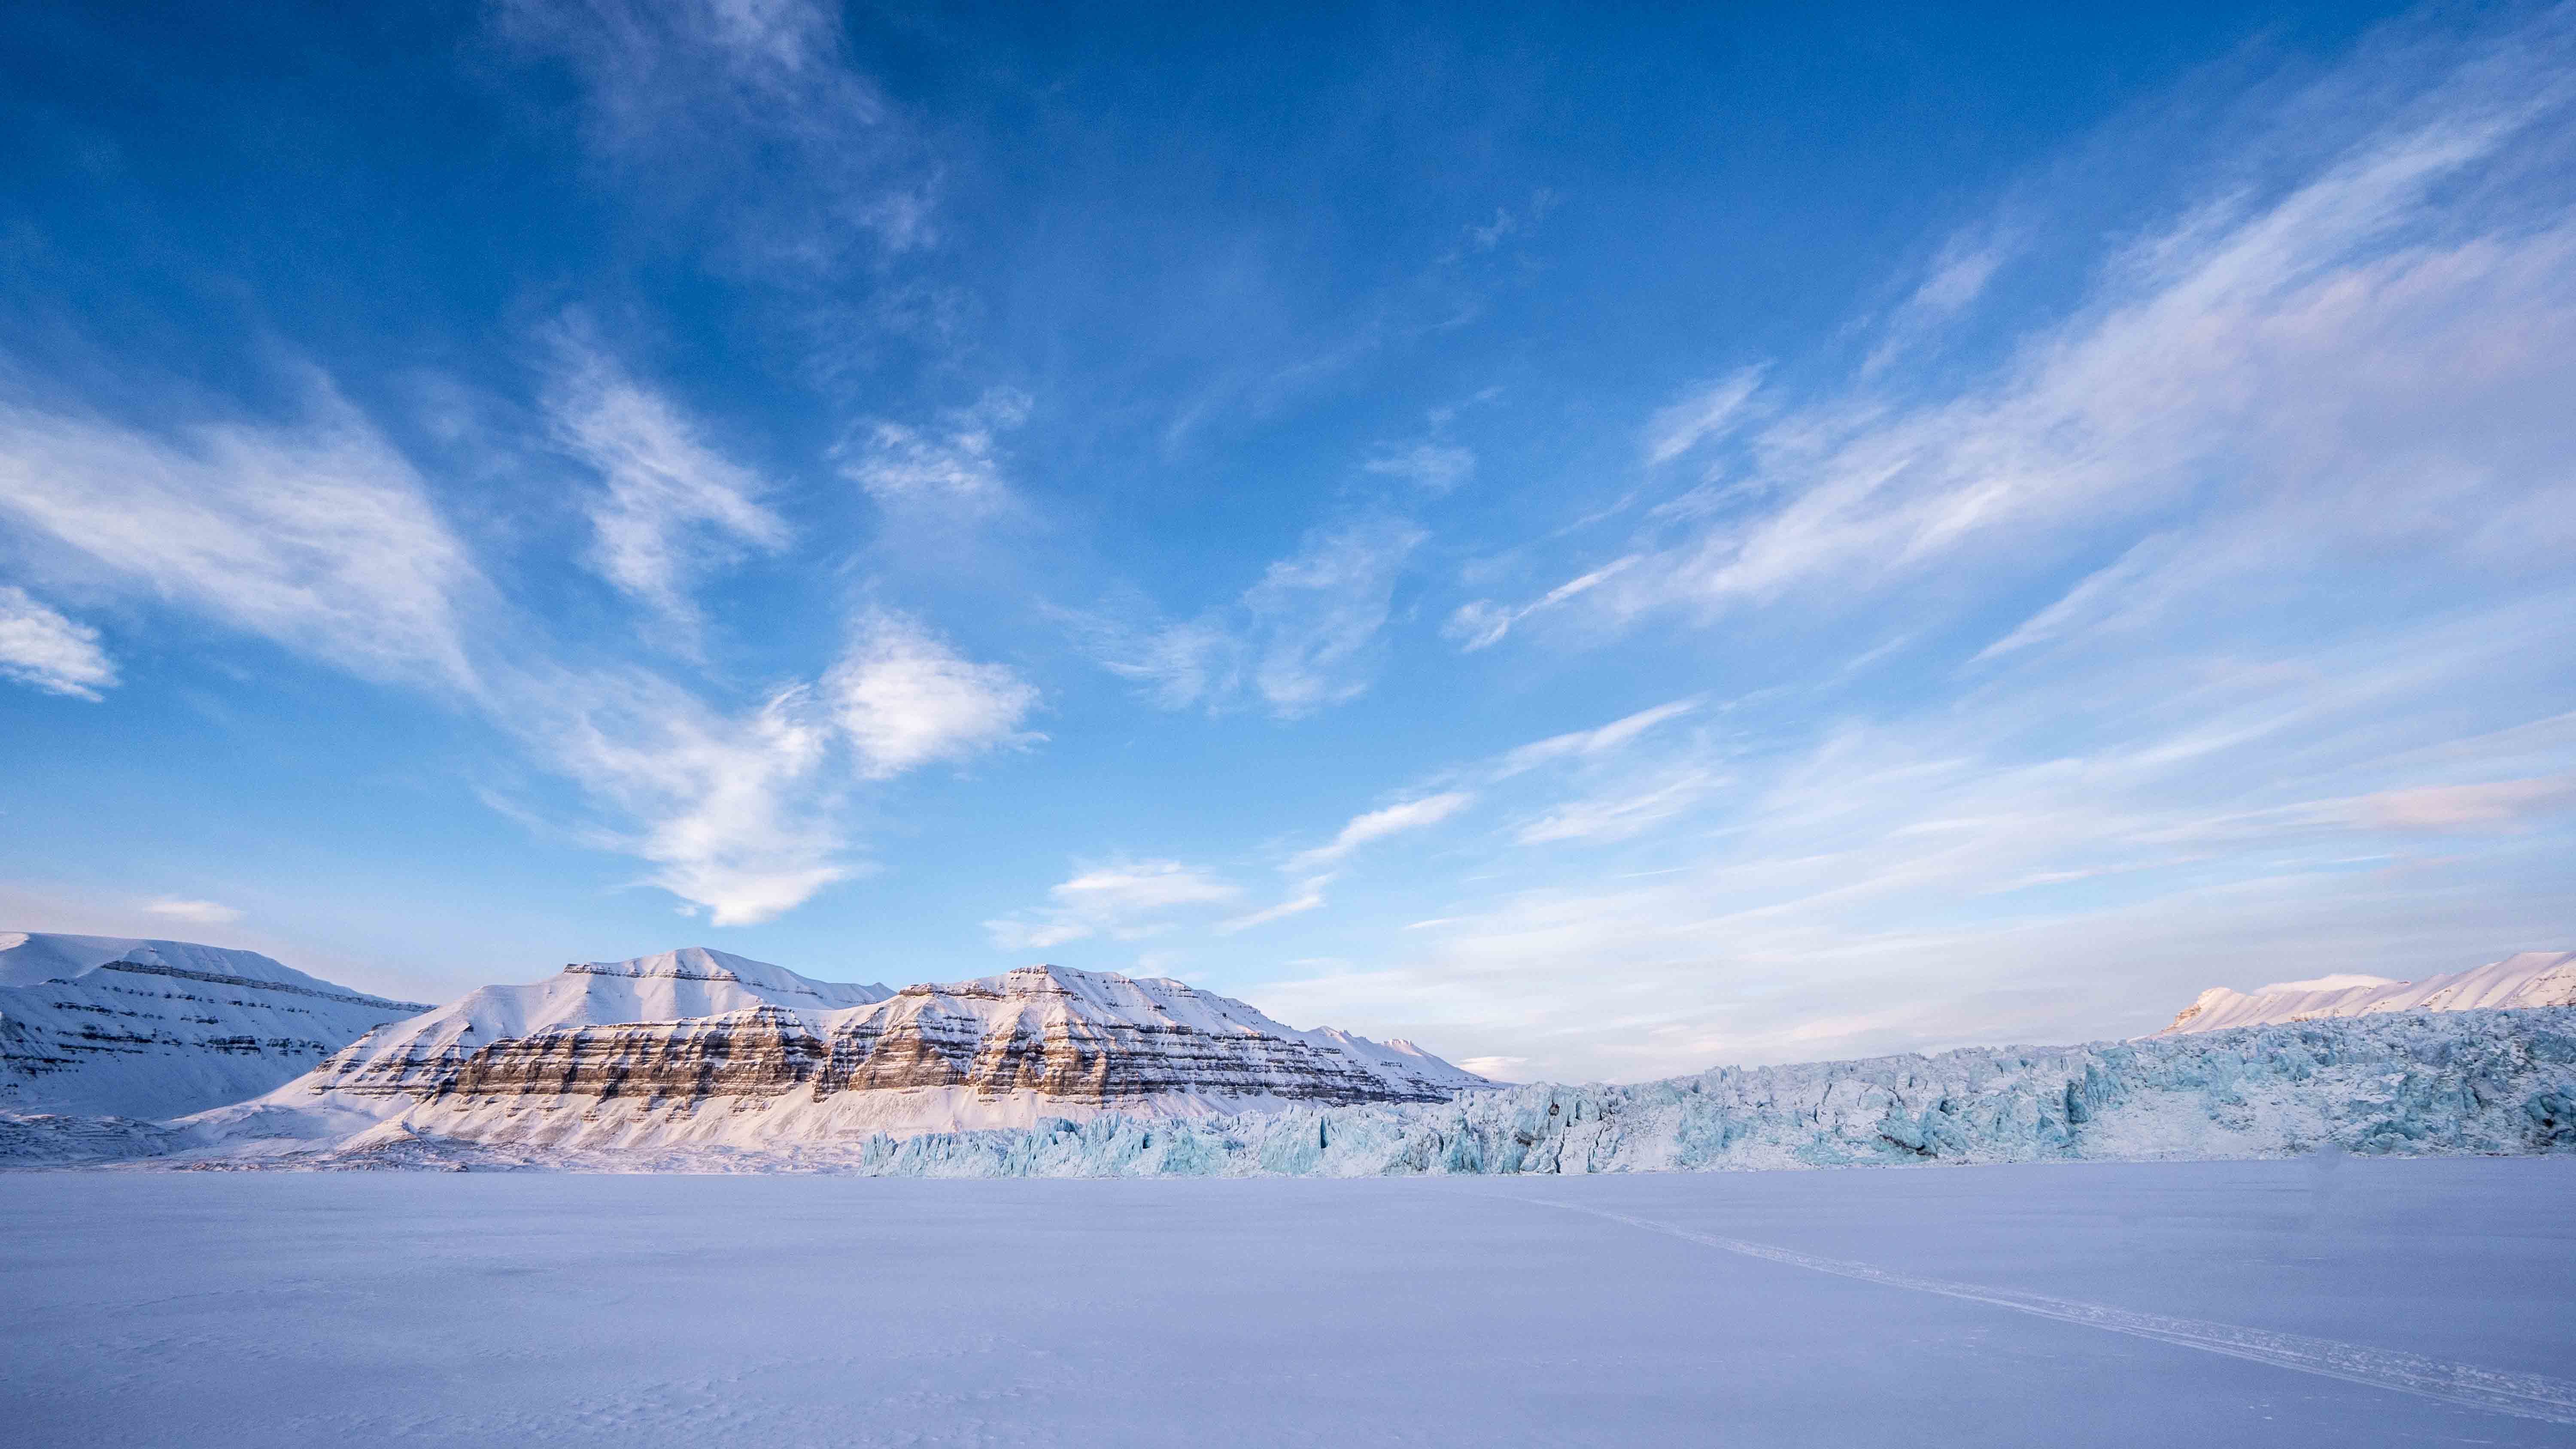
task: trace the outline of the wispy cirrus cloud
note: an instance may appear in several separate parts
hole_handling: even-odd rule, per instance
[[[1296,854],[1285,868],[1294,871],[1308,871],[1336,865],[1364,845],[1398,834],[1423,829],[1446,821],[1474,802],[1472,792],[1453,790],[1418,797],[1352,817],[1327,844]]]
[[[98,631],[64,616],[14,586],[0,585],[0,676],[49,693],[96,702],[119,681],[116,666],[100,645]]]
[[[1759,390],[1744,371],[1659,413],[1644,434],[1649,461],[1673,459],[1757,405],[1772,415],[1731,440],[1732,498],[1674,537],[1650,532],[1613,576],[1586,575],[1527,605],[1471,604],[1454,633],[1473,648],[1534,611],[1582,608],[1624,624],[1669,611],[1696,620],[1793,599],[1881,594],[1934,568],[2052,556],[2066,539],[2191,507],[2240,516],[2274,508],[2286,527],[2323,528],[2361,548],[2400,525],[2471,547],[2498,547],[2497,518],[2543,523],[2535,545],[2568,532],[2544,522],[2560,484],[2531,463],[2576,443],[2576,425],[2544,402],[2563,381],[2576,322],[2576,230],[2548,197],[2567,166],[2563,14],[2465,54],[2402,59],[2419,72],[2376,90],[2347,76],[2300,99],[2303,129],[2268,142],[2291,172],[2337,126],[2346,138],[2325,161],[2270,189],[2245,185],[2240,170],[2097,266],[2091,290],[2058,319],[2035,326],[1997,369],[1947,394],[1888,374],[1807,398]],[[1980,301],[1984,253],[1970,249],[1936,300],[1956,311]],[[2478,358],[2474,368],[2428,368],[2433,357]]]
[[[868,424],[841,451],[842,471],[884,509],[908,522],[944,527],[964,526],[1014,511],[1021,505],[1002,470],[999,438],[1026,421],[1034,400],[1014,388],[990,389],[975,405],[948,413],[938,424],[927,427],[882,420]]]
[[[177,605],[379,681],[434,683],[469,696],[482,688],[468,642],[473,616],[491,607],[489,586],[466,544],[440,516],[417,469],[366,418],[317,377],[306,387],[305,416],[295,424],[205,423],[163,434],[147,433],[74,406],[0,400],[0,520],[73,559],[89,582]]]
[[[2536,778],[2411,787],[2375,793],[2356,800],[2352,823],[2374,829],[2455,832],[2532,830],[2546,815],[2576,810],[2576,774]]]
[[[1080,620],[1087,644],[1102,666],[1145,687],[1147,698],[1167,709],[1202,707],[1218,713],[1256,700],[1279,719],[1299,718],[1359,697],[1373,683],[1384,649],[1381,636],[1391,614],[1395,589],[1408,558],[1429,534],[1407,518],[1379,513],[1310,532],[1298,552],[1273,562],[1235,605],[1183,622],[1141,625],[1103,614]]]
[[[902,252],[930,241],[937,171],[880,87],[851,64],[840,11],[817,0],[505,0],[495,11],[501,33],[528,55],[563,61],[580,84],[588,145],[638,199],[700,220],[714,231],[724,252],[745,263],[810,275],[838,268],[861,245]]]
[[[662,394],[644,386],[595,350],[567,343],[566,365],[551,398],[550,414],[558,445],[596,471],[604,487],[588,510],[595,537],[588,560],[601,577],[645,607],[688,653],[699,650],[704,621],[690,591],[702,574],[739,558],[745,549],[780,552],[792,539],[787,523],[760,500],[771,489],[757,474],[720,454],[703,441],[702,430]]]
[[[984,923],[996,948],[1008,951],[1038,950],[1097,935],[1119,940],[1140,940],[1169,928],[1171,916],[1238,900],[1241,888],[1204,868],[1165,858],[1120,858],[1078,867],[1075,874],[1050,889],[1048,906]]]
[[[1932,259],[1921,282],[1894,312],[1861,369],[1863,376],[1877,373],[1935,338],[1942,328],[1975,305],[2020,242],[2014,228],[1999,219],[1953,235]]]
[[[1283,873],[1297,878],[1286,898],[1272,905],[1219,922],[1215,930],[1228,935],[1321,908],[1328,902],[1327,891],[1349,856],[1376,841],[1442,824],[1474,803],[1475,796],[1469,791],[1452,790],[1423,795],[1352,817],[1328,843],[1294,854],[1280,866]]]
[[[1427,441],[1379,452],[1362,464],[1366,472],[1405,479],[1426,492],[1437,494],[1449,492],[1468,480],[1474,473],[1477,458],[1472,450],[1461,445]]]
[[[1708,441],[1721,437],[1742,423],[1767,369],[1761,366],[1743,367],[1724,377],[1693,385],[1676,401],[1657,411],[1646,426],[1641,449],[1648,465],[1666,464]]]
[[[573,827],[577,837],[652,863],[650,882],[709,910],[718,925],[764,921],[860,870],[842,810],[855,786],[1041,738],[1018,728],[1038,694],[1005,666],[971,662],[915,620],[884,612],[862,615],[844,652],[815,677],[774,684],[735,704],[648,668],[572,662],[575,644],[507,605],[408,457],[325,382],[313,381],[300,422],[203,424],[157,435],[69,407],[0,401],[0,523],[38,556],[74,560],[85,588],[106,588],[269,641],[295,654],[392,687],[428,689],[486,718],[548,772],[577,784],[596,819]],[[707,561],[694,529],[783,543],[785,526],[756,503],[757,480],[704,447],[678,411],[595,356],[552,399],[556,441],[599,468],[606,485],[591,515],[600,570],[657,625],[695,620],[687,588]],[[13,591],[0,598],[0,636],[15,670],[91,692],[115,681],[92,636]]]

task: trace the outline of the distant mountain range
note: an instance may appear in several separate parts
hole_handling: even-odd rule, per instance
[[[2576,1004],[2576,952],[2525,952],[2472,970],[2410,982],[2365,975],[2343,975],[2265,986],[2249,994],[2218,986],[2204,992],[2158,1036],[2393,1012],[2437,1012],[2499,1008],[2528,1008]]]
[[[0,1110],[166,1119],[257,1096],[293,1079],[376,1026],[431,1009],[424,1004],[383,999],[296,971],[262,954],[177,941],[0,932]]]
[[[1926,1160],[2265,1155],[2332,1141],[2369,1151],[2576,1151],[2576,953],[2533,953],[2415,984],[2349,976],[2206,994],[2156,1041],[2011,1048],[1713,1072],[1633,1087],[1501,1087],[1405,1043],[1287,1027],[1243,1003],[1173,981],[1038,965],[976,980],[906,986],[827,982],[706,947],[569,967],[539,983],[485,987],[437,1010],[356,993],[252,953],[163,941],[0,934],[0,1158],[20,1165],[148,1158],[222,1166],[606,1166],[954,1173],[1556,1171]]]
[[[1434,1103],[1494,1085],[1402,1041],[1381,1043],[1331,1029],[1296,1031],[1243,1003],[1177,982],[1038,965],[972,981],[888,987],[815,981],[775,966],[703,947],[623,961],[573,964],[543,983],[481,988],[451,1006],[379,1028],[267,1095],[191,1119],[191,1130],[233,1141],[395,1140],[414,1133],[567,1149],[640,1149],[676,1144],[762,1146],[917,1132],[1014,1127],[1111,1111],[1176,1116],[1256,1111],[1290,1104]]]

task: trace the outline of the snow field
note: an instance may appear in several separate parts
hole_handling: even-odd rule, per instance
[[[2576,1357],[2576,1162],[2564,1158],[2326,1159],[2292,1161],[1394,1180],[907,1181],[853,1178],[416,1174],[15,1173],[0,1177],[0,1443],[258,1445],[314,1442],[870,1445],[1415,1445],[2576,1444],[2576,1426],[2245,1358],[1909,1285],[1907,1279],[2339,1346],[2365,1372],[2422,1360],[2562,1383]],[[1875,1278],[1726,1250],[1689,1235],[1870,1269]]]

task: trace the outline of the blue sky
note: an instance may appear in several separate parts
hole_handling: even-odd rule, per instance
[[[2568,942],[2576,819],[2576,12],[2186,7],[2110,16],[1787,6],[1674,15],[1538,8],[885,12],[770,0],[166,14],[34,5],[0,20],[0,924],[247,944],[347,982],[419,997],[695,942],[849,979],[954,979],[1032,961],[1182,976],[1304,1024],[1404,1035],[1508,1077],[1640,1078],[1708,1065],[2147,1031],[2203,989],[2353,971],[2411,977]]]

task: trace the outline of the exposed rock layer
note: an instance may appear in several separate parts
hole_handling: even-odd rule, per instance
[[[1318,1103],[1437,1102],[1482,1081],[1406,1046],[1286,1028],[1242,1004],[1166,980],[1140,980],[1039,965],[972,982],[914,986],[862,1005],[832,1009],[794,1003],[801,978],[721,953],[692,951],[640,962],[568,967],[567,978],[649,979],[733,987],[768,999],[707,1016],[655,1021],[571,1021],[502,1033],[478,1021],[472,998],[453,1010],[371,1036],[334,1057],[300,1087],[307,1092],[443,1103],[572,1098],[687,1105],[715,1098],[809,1097],[930,1089],[967,1092],[986,1101],[1025,1096],[1071,1106],[1132,1105],[1176,1094]]]

